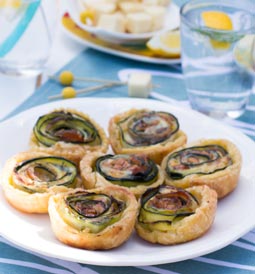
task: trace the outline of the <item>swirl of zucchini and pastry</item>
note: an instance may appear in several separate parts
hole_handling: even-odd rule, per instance
[[[173,186],[185,188],[195,185],[207,185],[216,191],[218,195],[218,198],[222,198],[231,192],[236,188],[240,174],[241,166],[241,155],[237,147],[230,141],[223,139],[203,139],[188,145],[180,148],[166,156],[162,162],[162,168],[165,174],[165,183]]]
[[[186,189],[186,190],[172,186],[164,185],[158,186],[160,187],[148,189],[141,197],[140,202],[140,210],[135,227],[138,234],[143,239],[152,243],[158,243],[164,245],[171,245],[186,242],[197,238],[206,233],[213,223],[217,206],[217,195],[215,191],[206,186],[196,186]]]
[[[108,148],[108,140],[104,131],[93,119],[86,114],[72,109],[58,109],[54,111],[39,117],[33,129],[30,141],[30,146],[32,150],[44,152],[55,155],[61,156],[71,160],[78,164],[82,157],[89,151],[97,151],[106,152]]]
[[[81,180],[78,176],[77,166],[72,162],[62,157],[53,156],[43,153],[29,151],[31,152],[23,152],[14,156],[7,161],[3,170],[2,181],[2,185],[5,197],[12,206],[20,211],[28,213],[48,213],[48,201],[50,196],[56,193],[68,191],[71,188],[79,187],[81,184]]]
[[[89,190],[78,189],[65,193],[57,194],[51,197],[49,203],[49,213],[52,229],[57,238],[62,242],[68,245],[80,248],[92,250],[111,249],[121,245],[129,238],[133,230],[137,214],[138,205],[135,196],[129,191],[123,188],[114,186],[108,187]]]
[[[118,185],[127,188],[138,198],[149,187],[155,187],[163,183],[164,179],[163,173],[160,167],[147,157],[141,154],[118,154],[120,155],[103,154],[99,152],[96,152],[85,155],[80,164],[80,169],[85,188],[91,189],[92,188],[103,187],[111,185]]]
[[[161,163],[162,159],[170,152],[186,143],[187,138],[185,133],[179,129],[179,123],[176,117],[169,113],[161,111],[153,111],[146,109],[131,109],[129,111],[116,115],[110,119],[109,126],[110,141],[113,151],[117,154],[134,154],[141,153],[146,155],[157,163]]]

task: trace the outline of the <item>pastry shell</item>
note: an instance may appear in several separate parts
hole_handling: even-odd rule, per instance
[[[202,139],[187,145],[181,147],[167,155],[162,162],[161,166],[165,176],[165,183],[171,185],[178,187],[185,188],[197,185],[206,185],[215,190],[218,194],[218,198],[222,198],[231,192],[236,188],[240,174],[242,162],[241,154],[237,147],[231,142],[229,140],[221,139]],[[233,162],[233,164],[229,166],[222,170],[220,170],[211,174],[191,174],[181,179],[177,180],[171,179],[165,171],[167,163],[167,159],[169,155],[175,152],[189,147],[196,146],[200,146],[215,145],[213,144],[223,147],[229,154]]]
[[[98,151],[105,152],[108,150],[109,142],[105,132],[102,127],[98,124],[88,115],[82,112],[72,109],[66,108],[68,109],[59,108],[61,109],[56,109],[51,112],[59,111],[69,112],[80,116],[89,121],[96,129],[102,141],[101,145],[94,146],[70,143],[58,141],[52,146],[48,147],[39,142],[33,132],[31,133],[30,142],[30,146],[31,150],[42,152],[57,156],[63,157],[72,161],[79,165],[79,162],[86,153],[90,151]],[[47,113],[49,114],[52,112]]]
[[[85,249],[94,250],[112,249],[121,245],[129,238],[133,230],[137,214],[138,205],[135,196],[129,191],[123,188],[113,186],[90,190],[85,191],[100,194],[106,194],[126,203],[126,207],[119,220],[113,224],[110,225],[98,233],[92,233],[85,229],[81,231],[71,226],[64,221],[61,215],[61,204],[64,203],[64,198],[69,195],[81,191],[78,189],[65,193],[58,194],[51,197],[49,203],[49,214],[52,228],[54,233],[59,240],[65,244],[76,247]]]
[[[93,152],[95,153],[90,153],[84,156],[80,163],[80,168],[81,176],[83,180],[84,187],[87,189],[110,186],[114,185],[100,174],[96,171],[93,171],[93,166],[96,160],[105,154],[98,152]],[[163,171],[162,171],[160,166],[157,165],[158,169],[158,173],[157,180],[151,184],[149,185],[142,185],[142,184],[135,187],[123,187],[129,190],[139,199],[140,195],[144,193],[148,188],[155,187],[163,183],[164,179]]]
[[[146,155],[151,159],[158,164],[160,164],[162,160],[168,153],[185,144],[187,140],[187,136],[183,131],[179,129],[175,134],[165,141],[157,144],[148,146],[132,147],[123,147],[121,140],[121,134],[118,125],[119,122],[139,111],[138,109],[131,109],[127,111],[116,115],[110,119],[108,128],[110,139],[110,143],[113,150],[116,154],[142,154]],[[145,110],[147,109],[142,109]]]
[[[51,155],[40,152],[27,151],[29,152],[22,152],[10,158],[6,163],[3,170],[2,177],[2,186],[4,195],[7,200],[13,207],[22,212],[29,213],[48,213],[48,202],[51,195],[61,192],[65,192],[71,189],[64,186],[55,186],[48,188],[47,192],[40,193],[38,192],[34,193],[30,193],[17,188],[12,184],[13,180],[13,171],[16,165],[24,161],[35,158],[40,157],[46,157]],[[81,186],[81,181],[77,176],[76,180],[77,186]]]
[[[135,227],[138,235],[145,240],[152,243],[158,243],[164,245],[170,245],[182,243],[190,241],[195,239],[201,236],[207,232],[212,225],[214,220],[217,206],[217,195],[215,191],[206,186],[194,186],[185,190],[189,192],[198,199],[199,205],[193,215],[187,216],[182,219],[178,221],[173,223],[168,231],[150,230],[145,229],[137,220]]]

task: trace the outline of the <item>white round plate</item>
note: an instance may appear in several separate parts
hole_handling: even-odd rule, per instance
[[[70,31],[62,25],[62,28],[64,32],[68,37],[81,44],[85,46],[99,51],[108,54],[137,61],[142,62],[153,64],[164,65],[169,65],[180,64],[181,60],[180,58],[160,58],[147,56],[143,56],[138,54],[126,52],[108,47],[91,42],[85,39],[81,38],[74,33]]]
[[[150,39],[153,36],[158,33],[163,31],[176,29],[180,27],[180,22],[179,7],[173,3],[170,4],[167,11],[165,22],[163,29],[159,30],[160,31],[138,34],[122,33],[109,31],[99,27],[91,26],[81,23],[80,18],[80,14],[84,9],[83,5],[81,4],[82,0],[75,1],[73,0],[66,0],[65,3],[66,10],[77,25],[82,29],[95,35],[103,40],[108,41],[112,43],[123,44],[132,44],[143,43]]]
[[[67,246],[58,241],[51,230],[48,215],[24,214],[11,207],[5,200],[0,190],[0,206],[1,218],[0,231],[1,235],[16,244],[32,251],[57,258],[89,264],[112,266],[134,266],[160,264],[180,261],[203,255],[217,250],[231,243],[243,235],[255,226],[254,196],[255,192],[255,181],[254,176],[255,164],[254,159],[255,143],[240,132],[194,111],[180,108],[159,101],[142,99],[104,98],[78,98],[55,102],[33,108],[22,113],[0,124],[1,137],[0,142],[0,167],[2,168],[6,160],[11,156],[21,151],[28,149],[29,136],[35,123],[39,116],[60,107],[70,107],[87,113],[106,129],[110,117],[120,112],[133,108],[146,108],[171,112],[179,119],[181,129],[187,133],[189,141],[201,138],[226,138],[238,145],[243,157],[243,165],[239,182],[235,191],[219,202],[215,222],[209,231],[198,239],[182,244],[170,246],[153,245],[142,240],[134,233],[126,243],[118,248],[107,251],[89,251]]]

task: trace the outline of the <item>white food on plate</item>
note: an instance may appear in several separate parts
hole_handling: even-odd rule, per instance
[[[125,32],[125,20],[124,16],[120,13],[117,13],[113,14],[104,14],[100,16],[98,23],[98,27],[100,27],[110,31],[117,32]]]
[[[166,11],[169,4],[169,0],[144,1],[138,0],[126,1],[128,0],[80,0],[81,13],[86,12],[93,14],[93,22],[88,25],[91,25],[108,31],[117,32],[129,33],[133,34],[148,33],[158,30],[162,29],[164,26]],[[86,15],[83,15],[82,23],[87,24]],[[120,18],[120,13],[124,19]],[[121,27],[117,27],[119,23]],[[107,14],[109,16],[104,16]],[[119,14],[118,16],[115,15]]]
[[[151,16],[143,12],[131,13],[127,15],[127,23],[126,28],[128,32],[133,33],[143,33],[151,31],[152,27],[152,20]]]
[[[122,2],[124,3],[120,3],[119,6],[120,9],[123,13],[128,14],[130,13],[143,11],[143,7],[144,8],[142,4],[141,3],[129,2]]]
[[[160,6],[149,6],[145,8],[145,12],[151,16],[152,20],[152,31],[156,31],[162,29],[164,25],[164,19],[166,15],[166,9],[164,7]]]
[[[169,5],[171,1],[169,0],[142,0],[142,3],[146,5],[160,5],[165,6]]]

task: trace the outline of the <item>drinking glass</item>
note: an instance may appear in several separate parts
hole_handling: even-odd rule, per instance
[[[12,75],[31,76],[35,76],[41,73],[48,59],[55,29],[57,17],[57,5],[55,0],[0,0],[0,72],[4,74]]]
[[[234,59],[233,51],[238,41],[248,34],[255,32],[255,1],[251,0],[192,0],[184,5],[181,9],[181,47],[182,65],[188,97],[192,108],[211,116],[218,118],[227,117],[236,118],[243,114],[251,93],[253,81],[251,76],[246,72],[238,67]],[[212,12],[223,14],[229,18],[232,23],[232,29],[226,30],[206,27],[203,16],[207,11]],[[216,16],[212,20],[217,21]],[[223,22],[218,22],[219,25]]]

